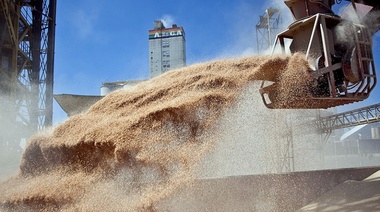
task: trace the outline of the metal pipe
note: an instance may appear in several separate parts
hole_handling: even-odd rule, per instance
[[[316,19],[314,23],[314,25],[312,31],[310,40],[308,46],[306,54],[306,60],[309,56],[310,52],[312,43],[316,33],[315,32],[317,28],[320,17],[319,13],[318,15],[317,13]]]

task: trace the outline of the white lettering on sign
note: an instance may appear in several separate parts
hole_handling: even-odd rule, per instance
[[[179,30],[177,31],[164,32],[161,34],[157,32],[155,33],[154,38],[166,37],[175,36],[181,36],[182,34],[183,33]]]

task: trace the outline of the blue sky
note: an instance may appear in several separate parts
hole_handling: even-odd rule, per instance
[[[120,81],[134,79],[145,79],[149,78],[148,55],[148,30],[153,28],[153,21],[159,19],[165,19],[169,24],[174,23],[185,28],[186,36],[187,60],[188,65],[214,59],[255,53],[256,47],[256,31],[255,26],[267,7],[279,4],[284,7],[283,0],[270,1],[240,0],[202,1],[198,0],[188,1],[165,0],[161,1],[145,0],[134,1],[128,0],[115,0],[111,1],[101,0],[57,0],[57,11],[54,94],[59,94],[63,93],[89,95],[99,95],[102,82]],[[379,102],[379,84],[369,100],[358,104],[353,104],[353,107],[365,106]],[[54,124],[66,119],[66,115],[54,100]],[[380,36],[376,35],[375,40],[375,59],[378,70],[380,66],[379,50],[380,46]],[[283,13],[285,22],[291,13],[286,9]],[[334,10],[339,10],[339,6],[335,6]]]

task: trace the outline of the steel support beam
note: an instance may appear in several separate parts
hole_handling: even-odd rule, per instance
[[[319,129],[321,133],[325,133],[329,132],[333,130],[344,128],[356,126],[364,124],[368,124],[378,122],[380,121],[380,104],[377,104],[369,106],[353,110],[324,117],[319,117],[317,120],[317,124]]]
[[[54,72],[54,54],[55,32],[56,0],[35,0],[31,1],[23,0],[16,1],[4,0],[0,0],[0,96],[1,100],[0,109],[0,119],[4,122],[9,123],[9,129],[15,130],[0,131],[0,144],[6,144],[13,143],[17,147],[21,140],[27,140],[29,136],[37,131],[52,125],[53,84]]]

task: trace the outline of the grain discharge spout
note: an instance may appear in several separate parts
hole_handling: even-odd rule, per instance
[[[274,70],[270,73],[263,73],[263,81],[260,91],[263,101],[268,108],[291,108],[295,109],[328,108],[365,100],[373,90],[376,84],[376,75],[372,49],[372,37],[379,28],[379,3],[374,1],[361,1],[361,4],[352,2],[351,6],[355,18],[351,18],[347,15],[337,16],[331,9],[335,2],[331,0],[286,0],[285,3],[292,13],[294,21],[285,31],[277,35],[273,50],[280,49],[282,53],[293,53],[300,52],[304,53],[310,67],[306,75],[292,75],[292,80],[284,82],[281,77],[288,74]],[[292,101],[285,100],[281,94],[287,89],[293,96]],[[302,84],[298,83],[303,76],[308,79]],[[292,86],[299,87],[291,90]]]

